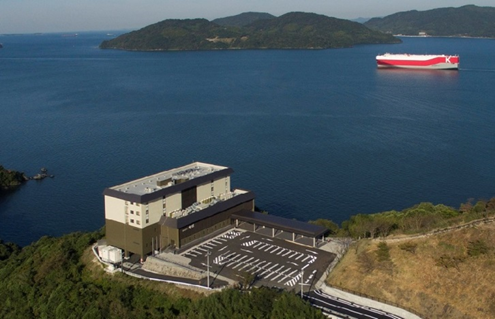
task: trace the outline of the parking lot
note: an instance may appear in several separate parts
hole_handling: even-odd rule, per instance
[[[301,280],[304,284],[304,290],[310,289],[322,275],[325,270],[335,257],[333,254],[314,248],[300,245],[276,238],[267,237],[256,233],[235,229],[211,239],[180,254],[191,259],[190,265],[207,270],[207,253],[209,252],[210,273],[212,277],[218,274],[242,283],[248,274],[256,276],[255,285],[273,287],[299,291]]]

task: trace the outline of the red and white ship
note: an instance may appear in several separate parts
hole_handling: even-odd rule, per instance
[[[378,68],[398,68],[421,69],[453,70],[457,70],[459,66],[459,56],[455,55],[427,55],[405,54],[393,54],[388,53],[376,56],[376,59]]]

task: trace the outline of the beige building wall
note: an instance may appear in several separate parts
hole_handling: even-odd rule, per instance
[[[214,196],[218,196],[225,193],[225,180],[224,178],[220,178],[220,179],[215,180],[213,184],[214,184]]]
[[[146,219],[145,217],[145,222],[146,226],[154,224],[159,222],[160,219],[163,214],[163,199],[159,199],[152,202],[149,202],[148,205],[145,205],[145,216],[146,214],[146,207],[148,211],[148,216],[149,222],[150,223],[146,224]]]
[[[228,176],[229,177],[225,177],[224,180],[224,186],[225,192],[229,192],[231,189],[230,181],[230,177]]]
[[[128,220],[128,224],[133,227],[141,228],[143,227],[142,222],[142,205],[138,203],[130,202],[126,202],[127,204]]]
[[[126,208],[125,201],[120,199],[108,196],[105,196],[104,200],[105,204],[105,217],[106,219],[116,221],[121,223],[125,223],[125,214]]]
[[[182,200],[181,193],[178,193],[174,194],[166,196],[165,203],[166,201],[166,212],[169,213],[182,208]]]
[[[210,197],[211,197],[211,183],[210,182],[197,186],[197,201],[201,202],[202,201]]]

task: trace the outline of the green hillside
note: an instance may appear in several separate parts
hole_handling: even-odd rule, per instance
[[[221,26],[205,19],[175,20],[165,20],[136,31],[124,34],[114,39],[102,42],[99,48],[106,49],[114,49],[148,51],[192,50],[237,49],[313,49],[344,48],[359,44],[392,43],[399,43],[400,40],[390,35],[371,30],[359,23],[310,13],[293,12],[283,15],[277,18],[256,20],[256,21],[243,27]]]
[[[226,26],[241,27],[245,26],[258,20],[269,19],[275,18],[276,17],[268,13],[250,12],[246,12],[238,15],[228,17],[220,18],[212,20],[212,22],[222,26]]]
[[[418,35],[421,31],[432,36],[453,36],[484,37],[495,38],[495,7],[480,7],[473,5],[469,5],[457,8],[441,8],[425,11],[415,11],[417,10],[396,13],[382,18],[374,18],[364,23],[368,27],[374,30],[393,34],[412,35]]]
[[[0,318],[85,318],[89,319],[106,318],[304,318],[325,318],[321,312],[291,292],[280,292],[266,288],[253,289],[249,293],[229,288],[217,293],[213,293],[206,297],[200,293],[182,289],[170,284],[137,279],[120,273],[111,275],[104,272],[89,248],[91,244],[104,235],[100,232],[92,233],[74,233],[58,238],[43,237],[38,241],[21,249],[15,244],[0,242]]]

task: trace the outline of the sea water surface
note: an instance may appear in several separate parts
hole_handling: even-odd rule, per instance
[[[56,236],[75,231],[96,230],[104,225],[103,189],[196,160],[233,167],[232,186],[255,191],[257,206],[273,214],[305,221],[325,217],[339,223],[354,214],[403,209],[424,201],[456,206],[470,198],[492,198],[495,193],[495,40],[448,38],[402,38],[403,44],[358,46],[348,49],[322,50],[271,50],[184,52],[129,52],[97,49],[101,41],[115,36],[102,33],[79,33],[76,38],[56,34],[0,36],[4,48],[0,50],[0,165],[34,175],[44,166],[56,178],[28,182],[16,191],[0,198],[0,239],[26,245],[44,235]],[[458,71],[377,70],[374,56],[384,52],[460,54],[462,68]]]

